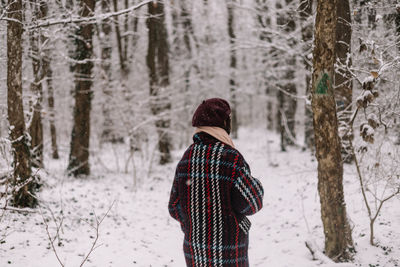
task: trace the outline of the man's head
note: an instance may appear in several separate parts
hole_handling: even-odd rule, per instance
[[[225,129],[229,135],[231,128],[231,110],[229,104],[226,100],[219,98],[212,98],[203,101],[198,107],[195,112],[192,119],[192,126],[196,127],[205,126],[210,126],[219,127]]]

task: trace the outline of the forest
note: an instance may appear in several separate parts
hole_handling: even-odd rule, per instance
[[[193,141],[192,115],[203,100],[218,97],[230,102],[232,128],[230,134],[237,148],[251,165],[252,175],[259,178],[265,190],[264,209],[250,218],[249,251],[250,266],[303,267],[326,266],[400,267],[400,0],[248,0],[200,1],[178,0],[0,0],[0,176],[0,266],[185,266],[180,227],[168,214],[168,202],[176,166],[182,154]]]

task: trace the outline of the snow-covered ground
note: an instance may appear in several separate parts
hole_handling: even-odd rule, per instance
[[[95,249],[84,266],[151,266],[155,267],[168,266],[181,267],[185,266],[182,250],[183,235],[177,222],[169,217],[167,206],[175,165],[183,151],[174,151],[175,163],[164,167],[153,165],[149,176],[139,168],[136,173],[142,184],[134,193],[132,174],[123,174],[106,170],[107,165],[115,164],[115,154],[104,151],[98,160],[93,160],[92,176],[84,179],[74,179],[64,175],[66,158],[56,161],[47,162],[47,173],[41,173],[45,183],[39,195],[42,200],[42,207],[31,213],[24,214],[7,211],[0,224],[0,239],[7,234],[0,246],[0,266],[60,266],[50,245],[44,220],[46,220],[51,238],[56,237],[55,248],[61,261],[67,266],[79,266],[91,247],[96,237],[96,216],[101,219],[108,210],[110,211],[99,226],[99,236]],[[240,133],[240,138],[234,142],[251,166],[253,176],[261,178],[265,191],[264,208],[257,214],[249,218],[252,222],[250,233],[250,266],[293,267],[336,266],[312,260],[311,255],[304,242],[312,239],[322,251],[323,245],[323,237],[318,198],[316,164],[309,152],[294,148],[287,152],[280,152],[276,136],[267,134],[262,130],[243,129]],[[345,166],[345,180],[344,185],[348,212],[353,226],[353,236],[357,252],[353,266],[381,267],[386,266],[400,266],[400,198],[393,199],[385,205],[376,223],[376,237],[379,247],[369,246],[369,222],[359,189],[353,166]],[[57,224],[61,226],[57,237]]]

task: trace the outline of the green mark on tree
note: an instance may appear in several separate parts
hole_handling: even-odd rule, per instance
[[[328,74],[327,73],[323,73],[322,77],[320,78],[318,83],[317,86],[316,90],[316,94],[325,95],[328,93],[328,82],[330,82],[330,78]]]

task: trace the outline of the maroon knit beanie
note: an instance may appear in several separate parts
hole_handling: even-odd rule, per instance
[[[210,98],[212,99],[203,100],[196,110],[193,116],[192,121],[192,126],[196,127],[203,126],[214,126],[219,127],[225,129],[229,134],[230,130],[230,116],[231,110],[229,104],[226,100],[219,98]]]

